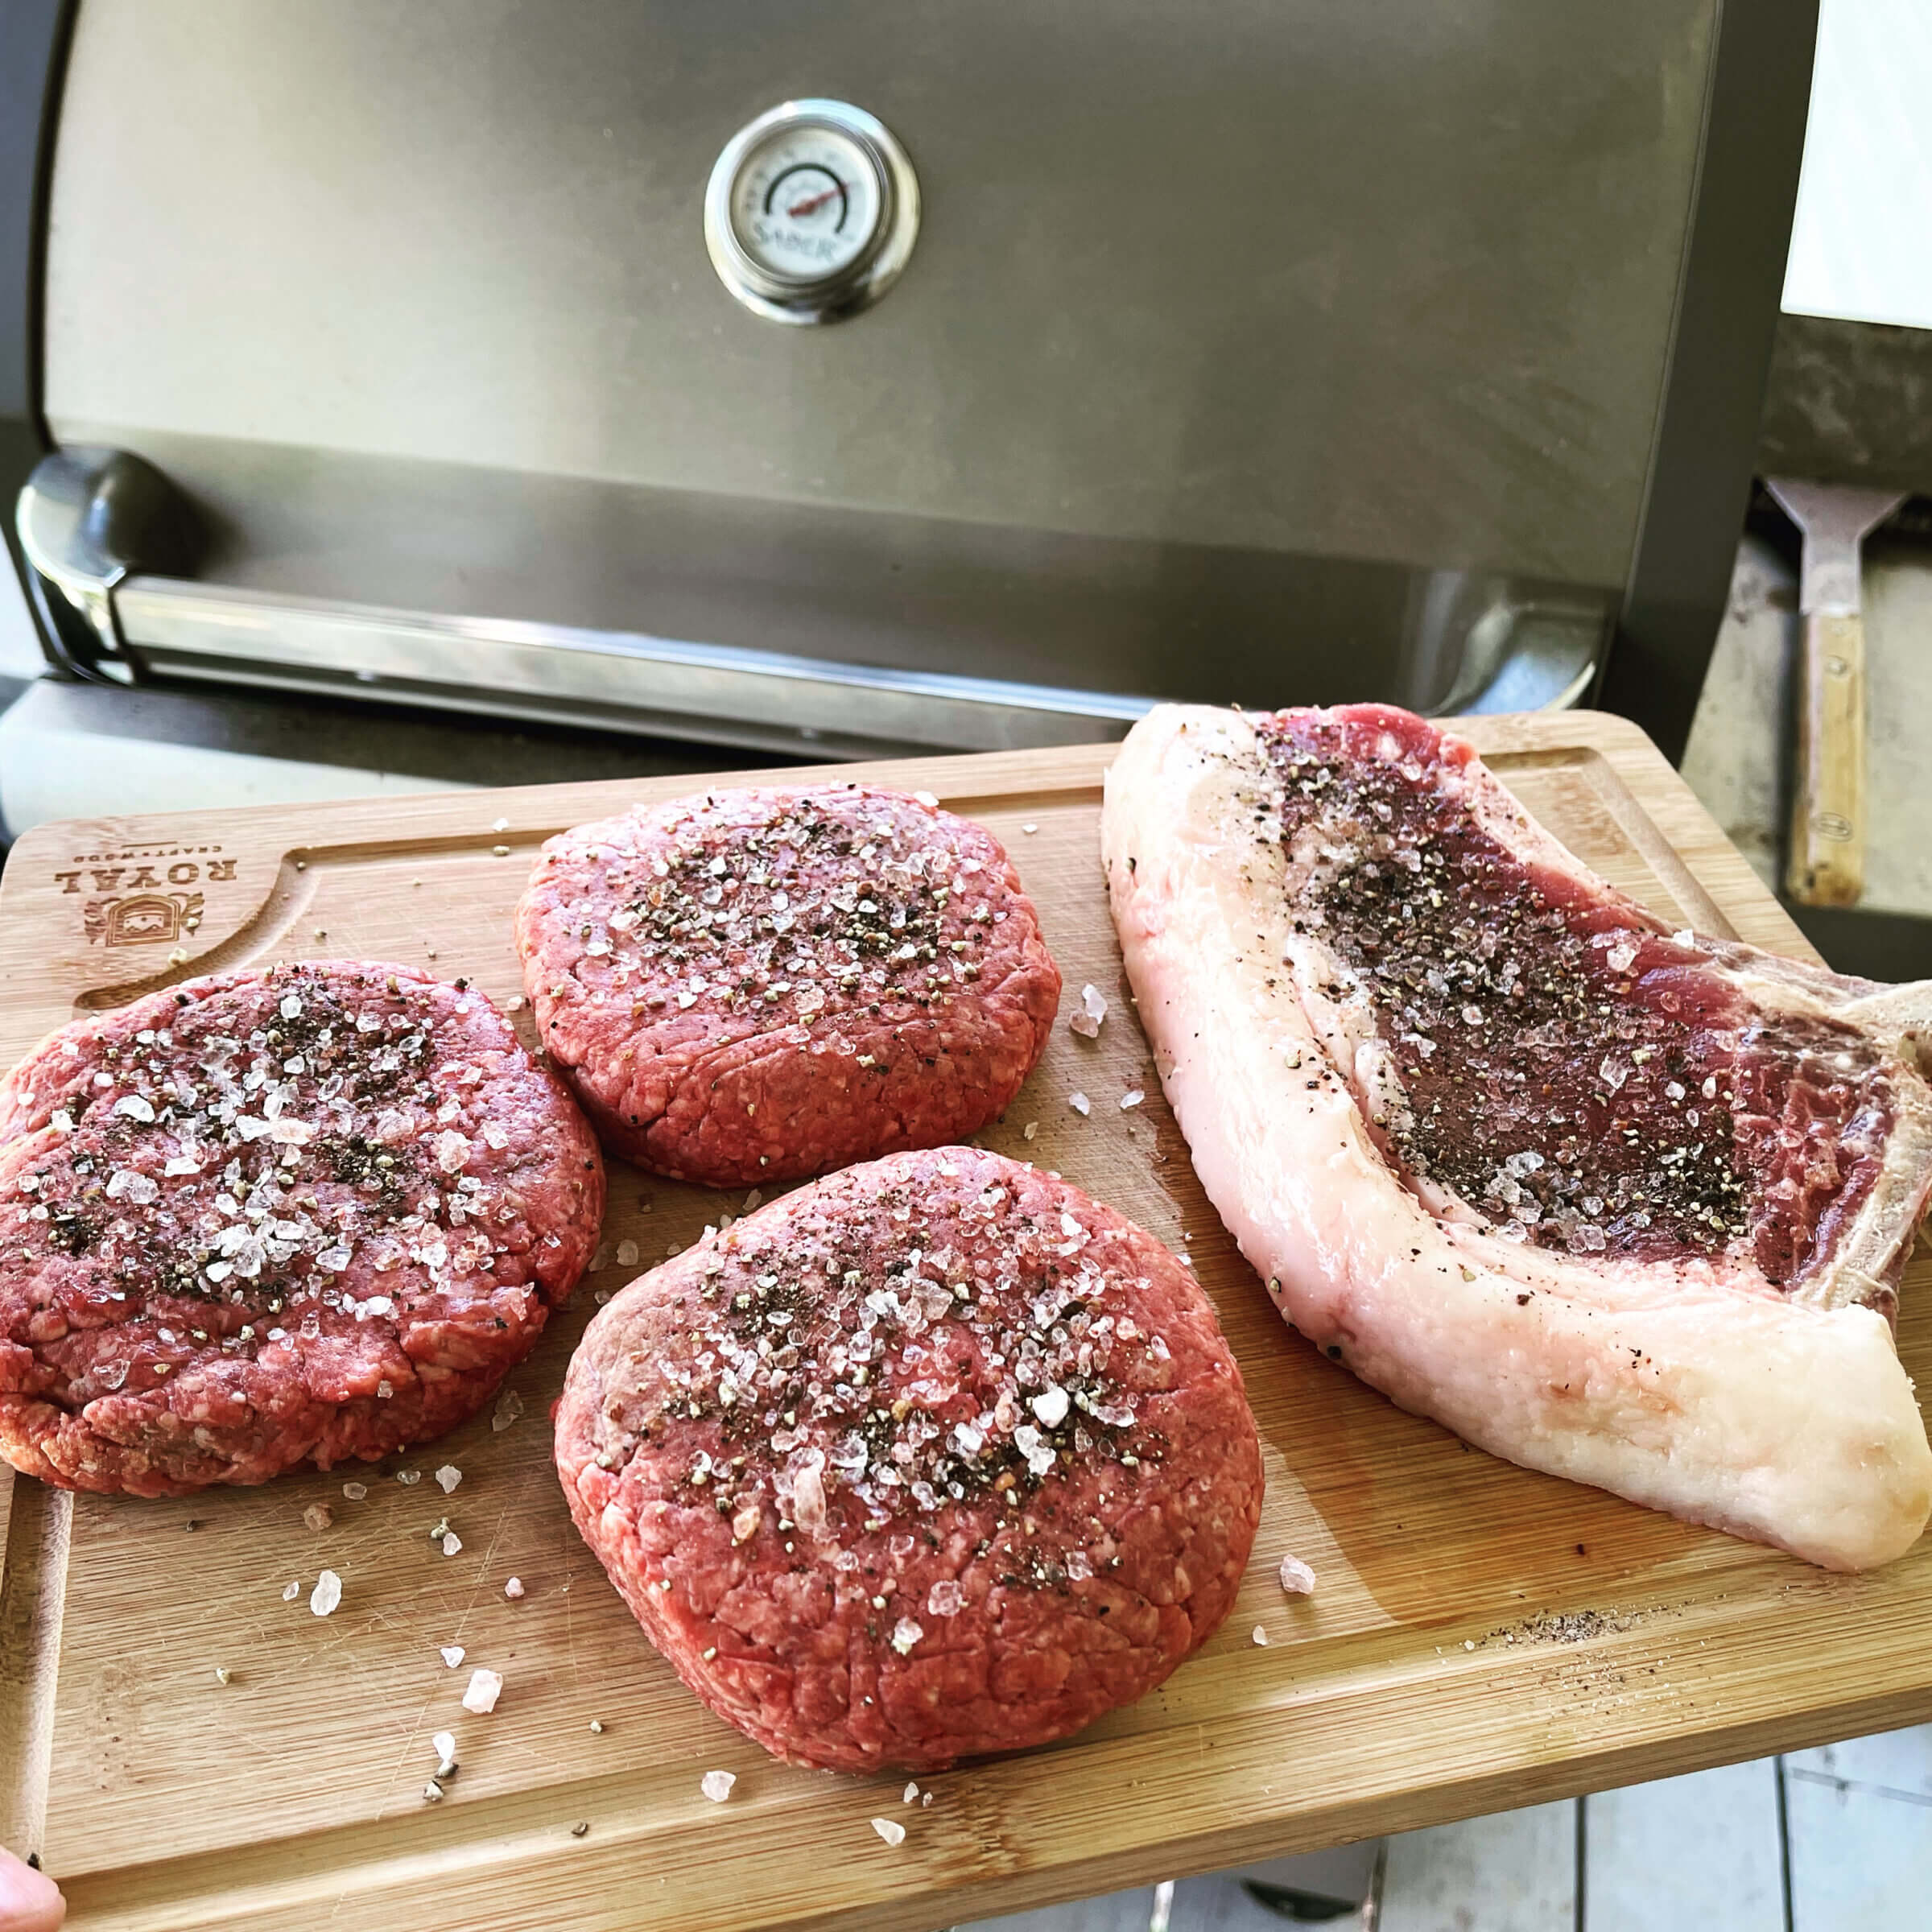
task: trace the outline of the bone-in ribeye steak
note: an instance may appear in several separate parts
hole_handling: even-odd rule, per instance
[[[1404,711],[1370,705],[1262,715],[1162,706],[1134,727],[1108,775],[1103,840],[1113,909],[1142,1021],[1203,1187],[1291,1324],[1395,1401],[1501,1455],[1845,1569],[1887,1562],[1916,1539],[1932,1506],[1932,1450],[1889,1330],[1904,1261],[1932,1187],[1932,984],[1891,989],[1667,927],[1596,877],[1528,819],[1465,743]]]

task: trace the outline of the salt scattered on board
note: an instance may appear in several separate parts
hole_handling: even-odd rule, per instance
[[[905,1827],[894,1820],[881,1817],[874,1817],[870,1821],[872,1827],[879,1837],[889,1846],[896,1847],[903,1843],[906,1834]]]
[[[341,1579],[332,1570],[325,1569],[321,1571],[310,1599],[310,1607],[313,1614],[319,1617],[328,1616],[339,1606],[342,1593]]]
[[[1288,1593],[1303,1596],[1313,1594],[1315,1586],[1315,1574],[1308,1564],[1292,1555],[1284,1557],[1280,1567],[1279,1577],[1282,1588]]]
[[[1097,1038],[1108,1013],[1108,1003],[1096,986],[1089,983],[1083,987],[1081,993],[1081,1010],[1072,1016],[1069,1021],[1070,1028],[1076,1035],[1088,1038]]]
[[[504,1594],[506,1598],[514,1600],[520,1600],[526,1595],[525,1587],[520,1578],[514,1575],[506,1580],[504,1588]]]
[[[514,1389],[506,1389],[498,1397],[491,1416],[492,1432],[500,1432],[510,1427],[524,1413],[524,1404],[519,1394]]]
[[[1129,1089],[1123,1094],[1119,1102],[1120,1110],[1127,1111],[1137,1108],[1141,1104],[1146,1097],[1144,1091],[1137,1087]]]
[[[446,1494],[452,1492],[464,1480],[462,1472],[454,1465],[446,1464],[439,1468],[434,1473],[434,1479]]]
[[[282,1600],[285,1602],[293,1602],[298,1600],[301,1594],[301,1586],[299,1579],[293,1579],[286,1586],[282,1594]]]
[[[474,1670],[461,1700],[464,1707],[476,1714],[487,1714],[493,1711],[504,1683],[502,1675],[493,1670],[480,1667]]]
[[[440,1653],[447,1667],[452,1669],[456,1668],[463,1661],[466,1653],[465,1647],[459,1645],[441,1646]]]
[[[1253,1629],[1252,1634],[1252,1641],[1256,1646],[1265,1647],[1269,1642],[1269,1637],[1265,1626],[1257,1624]]]
[[[1076,1090],[1068,1095],[1068,1104],[1075,1111],[1084,1117],[1090,1114],[1091,1104],[1090,1100],[1084,1092]]]
[[[700,1790],[705,1798],[715,1802],[722,1803],[729,1798],[737,1780],[736,1774],[720,1769],[712,1769],[704,1773],[700,1781]]]

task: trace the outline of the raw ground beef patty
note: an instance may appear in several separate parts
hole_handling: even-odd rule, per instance
[[[547,844],[518,912],[517,939],[543,1039],[613,1150],[661,1173],[718,1186],[799,1179],[888,1152],[968,1138],[1010,1102],[1045,1046],[1061,987],[1034,911],[1001,845],[985,828],[910,795],[852,786],[800,790],[739,790],[681,799],[568,831]]]
[[[578,1279],[593,1245],[605,1197],[601,1158],[586,1121],[481,993],[392,964],[299,964],[195,980],[61,1029],[0,1084],[0,1453],[17,1468],[66,1487],[155,1496],[262,1480],[298,1463],[374,1458],[453,1426],[487,1400]]]
[[[782,1759],[843,1770],[940,1769],[964,1755],[1042,1744],[1155,1686],[1215,1629],[1232,1604],[1257,1525],[1263,1485],[1258,1441],[1239,1373],[1206,1298],[1187,1271],[1152,1236],[1067,1183],[993,1154],[955,1146],[849,1168],[712,1234],[628,1287],[594,1319],[572,1361],[557,1415],[556,1456],[572,1517],[648,1636],[706,1705]]]

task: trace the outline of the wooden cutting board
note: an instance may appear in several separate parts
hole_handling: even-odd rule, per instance
[[[1038,902],[1074,1009],[1088,980],[1114,1003],[1096,1043],[1057,1026],[1046,1057],[988,1145],[1055,1167],[1192,1256],[1243,1366],[1265,1443],[1269,1496],[1249,1573],[1226,1627],[1158,1691],[1060,1746],[924,1780],[933,1802],[903,1804],[901,1780],[858,1781],[782,1768],[698,1707],[646,1645],[571,1527],[550,1465],[547,1410],[584,1319],[640,1265],[615,1261],[591,1278],[512,1381],[525,1413],[499,1434],[487,1417],[407,1458],[168,1503],[67,1496],[23,1479],[7,1494],[0,1594],[0,1843],[39,1848],[85,1929],[322,1926],[923,1928],[1932,1718],[1932,1542],[1879,1574],[1843,1578],[1490,1458],[1393,1408],[1285,1328],[1201,1196],[1134,1020],[1101,890],[1096,828],[1107,746],[837,768],[832,775],[931,791],[1003,838]],[[200,970],[279,958],[369,956],[471,976],[501,1001],[520,991],[509,916],[538,844],[556,829],[638,800],[704,787],[687,778],[43,826],[15,848],[0,892],[0,1055],[9,1060],[72,1015]],[[1603,874],[1678,923],[1802,952],[1798,934],[1654,749],[1620,720],[1572,713],[1475,720],[1467,730],[1532,812]],[[743,1201],[614,1167],[606,1245],[650,1263]],[[1905,1292],[1899,1341],[1909,1368],[1932,1387],[1932,1297],[1922,1260]],[[461,1773],[438,1806],[421,1798],[441,1728],[458,1737]],[[495,1713],[475,1717],[458,1700],[474,1665],[504,1674]],[[1312,1598],[1285,1597],[1276,1571],[1290,1552],[1315,1568]],[[320,1620],[307,1596],[324,1565],[343,1578],[341,1608]],[[464,1547],[446,1558],[426,1534],[445,1514]],[[726,1804],[700,1794],[712,1768],[737,1774]],[[875,1815],[906,1825],[896,1848],[872,1830]],[[430,1477],[444,1463],[462,1472],[447,1496]]]

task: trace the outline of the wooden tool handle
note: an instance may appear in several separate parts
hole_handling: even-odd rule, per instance
[[[1859,901],[1864,885],[1865,794],[1864,636],[1861,615],[1810,614],[1804,620],[1798,709],[1798,737],[1786,886],[1789,897],[1803,905],[1849,906]]]

